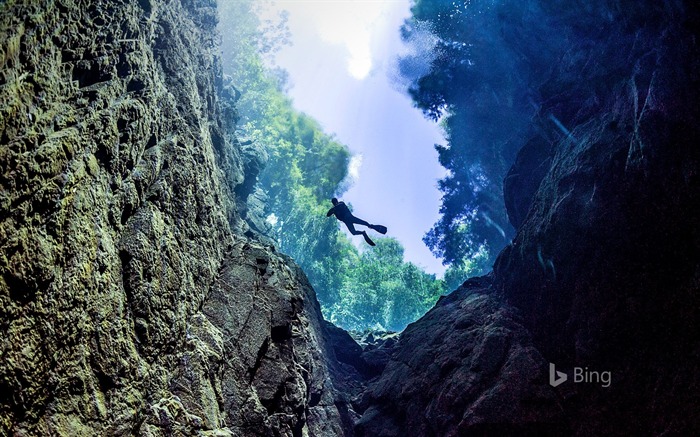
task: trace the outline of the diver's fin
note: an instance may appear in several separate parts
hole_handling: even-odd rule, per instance
[[[363,236],[365,240],[370,246],[374,246],[376,245],[370,238],[365,231],[363,234]]]
[[[382,225],[371,225],[370,228],[382,234],[386,234],[387,232],[387,227]]]

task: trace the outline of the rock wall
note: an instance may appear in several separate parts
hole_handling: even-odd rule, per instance
[[[565,435],[568,430],[562,422],[563,411],[556,393],[546,384],[547,370],[546,360],[535,347],[517,309],[504,304],[490,292],[491,277],[471,279],[448,296],[443,296],[432,310],[417,322],[410,325],[404,330],[390,360],[381,376],[369,385],[364,404],[358,405],[358,409],[367,408],[356,426],[358,435],[383,437],[408,435],[437,436],[489,435]]]
[[[312,290],[295,264],[263,242],[246,222],[236,190],[254,175],[245,175],[241,146],[233,134],[235,91],[223,85],[216,38],[216,5],[211,0],[33,1],[6,0],[0,7],[0,368],[0,435],[341,435],[341,421],[327,366],[320,311]]]

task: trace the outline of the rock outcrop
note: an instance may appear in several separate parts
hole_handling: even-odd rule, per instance
[[[442,297],[435,307],[417,322],[408,326],[403,332],[390,361],[381,376],[369,386],[367,408],[358,424],[358,436],[403,436],[410,430],[413,435],[433,436],[489,435],[545,435],[566,430],[554,422],[561,420],[563,412],[555,392],[547,384],[546,361],[532,343],[529,333],[522,325],[518,311],[502,303],[490,293],[491,277],[472,279],[446,297]]]
[[[0,302],[0,435],[341,435],[347,415],[332,386],[327,360],[333,360],[324,343],[320,310],[308,282],[291,260],[276,252],[251,227],[246,206],[259,161],[246,152],[234,134],[236,90],[224,85],[218,56],[215,2],[207,0],[140,0],[113,2],[69,0],[25,2],[9,0],[0,8]]]

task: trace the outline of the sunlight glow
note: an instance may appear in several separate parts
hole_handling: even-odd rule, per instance
[[[273,226],[277,225],[278,221],[278,217],[273,213],[272,213],[266,217],[266,222]]]
[[[356,154],[351,157],[348,167],[348,175],[351,180],[355,182],[359,179],[360,171],[361,165],[362,167],[363,155],[361,154]]]
[[[400,27],[410,15],[411,0],[260,0],[262,19],[277,23],[282,11],[288,11],[289,43],[274,54],[273,65],[287,70],[287,93],[294,103],[295,108],[317,119],[325,131],[349,148],[351,156],[346,175],[335,194],[354,206],[364,219],[380,221],[390,229],[388,236],[396,238],[404,245],[406,260],[442,277],[445,268],[423,243],[422,236],[439,218],[440,194],[435,182],[445,176],[445,169],[440,166],[433,144],[444,144],[444,136],[440,127],[425,118],[414,106],[404,87],[395,79],[398,55],[414,55],[409,66],[414,75],[426,70],[432,59],[410,51],[401,40]],[[429,52],[433,42],[432,32],[416,32]],[[363,239],[351,238],[363,251],[366,245]]]
[[[273,3],[276,10],[284,9],[302,19],[309,28],[315,29],[320,39],[328,43],[341,46],[346,53],[346,63],[348,73],[357,80],[363,80],[370,74],[375,64],[376,54],[373,49],[380,32],[377,25],[393,6],[392,1],[382,0],[335,0],[331,1],[299,0],[279,0]]]

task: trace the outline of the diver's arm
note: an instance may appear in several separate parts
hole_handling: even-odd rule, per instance
[[[333,214],[334,214],[335,206],[331,208],[330,207],[329,211],[328,211],[326,216],[329,217]]]

